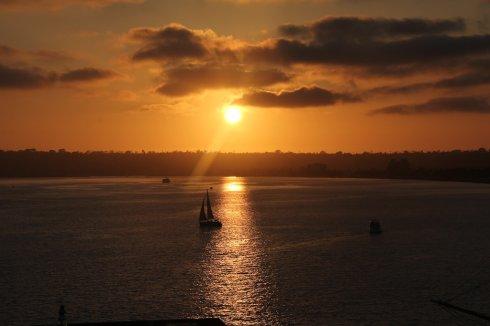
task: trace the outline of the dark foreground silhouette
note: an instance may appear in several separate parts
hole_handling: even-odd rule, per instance
[[[72,323],[68,323],[66,310],[64,305],[60,305],[58,313],[58,323],[55,325],[64,326],[70,325],[85,326],[128,326],[163,326],[178,325],[209,326],[220,326],[225,324],[221,319],[217,318],[195,318],[177,319],[155,320],[143,320],[121,321],[92,322]],[[52,324],[48,324],[46,325],[38,325],[41,326],[56,326]]]
[[[176,152],[68,152],[63,150],[53,151],[39,151],[30,149],[15,151],[0,151],[0,177],[34,177],[105,176],[185,176],[192,175],[199,162],[211,161],[204,175],[217,176],[235,175],[240,176],[283,176],[330,177],[394,178],[411,179],[446,180],[478,182],[490,183],[490,151],[485,149],[466,151],[457,150],[445,152],[360,153],[356,154],[338,152],[334,153],[295,153],[289,152],[243,153]]]
[[[70,323],[66,325],[81,326],[171,326],[175,325],[192,326],[220,326],[226,324],[218,318],[204,318],[202,319],[186,319],[164,320],[148,320],[126,321],[100,322],[74,323]],[[41,325],[44,326],[55,326],[55,324],[50,325]]]

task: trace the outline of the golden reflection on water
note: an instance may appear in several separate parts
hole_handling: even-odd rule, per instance
[[[230,179],[226,181],[226,182],[223,187],[224,191],[229,192],[237,192],[242,191],[244,190],[244,186],[241,180],[235,180],[238,178],[234,177],[230,177]]]
[[[256,316],[266,316],[269,324],[274,324],[277,316],[272,307],[274,296],[274,285],[270,273],[270,269],[266,268],[264,247],[254,225],[254,212],[249,203],[246,179],[237,177],[223,178],[221,187],[217,187],[213,194],[216,214],[223,222],[223,229],[202,232],[209,232],[209,241],[206,245],[202,265],[204,300],[202,310],[203,315],[222,317],[226,323],[239,325],[264,323],[265,320],[258,321]]]

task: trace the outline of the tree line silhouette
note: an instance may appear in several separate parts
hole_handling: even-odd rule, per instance
[[[323,152],[311,153],[276,152],[254,153],[234,153],[195,151],[153,152],[105,152],[101,151],[71,152],[63,150],[39,151],[31,149],[12,151],[0,151],[0,177],[60,177],[77,176],[81,177],[94,176],[187,176],[193,174],[199,162],[206,161],[211,162],[203,174],[214,176],[234,175],[241,176],[279,176],[401,178],[490,182],[490,151],[482,148],[478,150],[433,151],[429,152],[361,153],[327,153]]]

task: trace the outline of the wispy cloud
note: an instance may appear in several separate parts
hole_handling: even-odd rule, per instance
[[[89,67],[79,69],[69,70],[61,73],[59,72],[47,71],[41,68],[35,67],[17,67],[7,66],[0,63],[0,89],[28,89],[41,88],[56,85],[54,84],[75,83],[90,83],[105,80],[113,79],[119,77],[120,75],[112,70],[100,69]]]
[[[423,103],[413,104],[405,104],[389,106],[374,110],[369,113],[372,115],[386,114],[405,115],[425,114],[434,113],[469,113],[490,114],[490,103],[487,97],[442,97],[440,98],[436,98]]]

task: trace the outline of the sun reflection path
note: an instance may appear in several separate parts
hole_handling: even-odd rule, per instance
[[[223,222],[223,228],[211,235],[210,242],[205,249],[202,270],[203,274],[202,283],[204,300],[202,310],[202,315],[214,315],[223,318],[225,322],[233,325],[260,324],[278,324],[278,315],[274,303],[275,283],[266,262],[266,254],[265,249],[254,223],[254,212],[249,202],[247,184],[244,178],[231,177],[223,179],[221,188],[217,187],[220,195],[215,194],[215,205],[217,214]]]
[[[244,185],[241,180],[239,180],[237,181],[235,177],[229,177],[223,187],[225,192],[237,192],[244,191]]]

